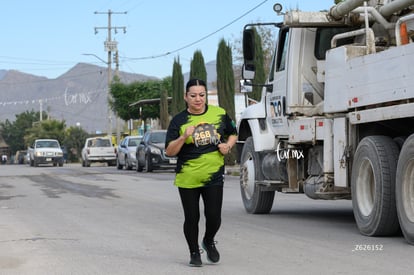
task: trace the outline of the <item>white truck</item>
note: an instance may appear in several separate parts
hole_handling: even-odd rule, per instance
[[[400,228],[408,243],[414,244],[414,46],[411,36],[414,28],[413,0],[375,0],[371,1],[355,0],[345,0],[327,11],[315,12],[304,12],[293,10],[283,13],[280,3],[274,6],[274,10],[284,18],[282,23],[275,23],[279,30],[273,62],[266,83],[254,83],[255,63],[255,24],[250,24],[245,27],[243,35],[243,48],[244,54],[243,77],[245,85],[259,85],[263,87],[260,102],[247,107],[238,122],[240,157],[240,177],[241,195],[246,211],[250,213],[269,213],[273,205],[275,191],[289,193],[303,193],[313,199],[351,199],[355,218],[359,231],[366,236],[383,236],[396,234]]]
[[[30,166],[38,167],[40,163],[41,164],[53,164],[53,166],[58,166],[62,167],[64,162],[63,152],[57,139],[36,139],[33,143],[28,149],[29,162]]]
[[[90,167],[92,163],[97,163],[95,162],[103,163],[107,163],[108,166],[115,166],[117,161],[116,158],[116,150],[111,141],[110,137],[92,137],[86,139],[84,146],[81,153],[82,161],[82,167]]]

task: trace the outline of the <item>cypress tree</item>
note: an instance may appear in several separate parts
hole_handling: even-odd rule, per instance
[[[217,62],[216,66],[217,78],[217,91],[219,106],[225,109],[230,117],[235,121],[235,87],[234,74],[232,62],[232,53],[230,45],[226,43],[223,38],[219,43],[216,60]],[[226,165],[232,165],[236,162],[237,156],[237,148],[230,153],[226,155],[224,160]]]
[[[217,76],[217,91],[219,106],[225,109],[231,118],[235,120],[235,100],[234,102],[235,94],[235,85],[234,74],[232,62],[232,51],[230,45],[226,43],[223,38],[219,43],[216,60],[217,62],[216,66]]]
[[[160,97],[160,119],[161,129],[167,129],[169,121],[168,114],[168,92],[165,88],[161,86]]]
[[[194,52],[193,58],[191,62],[190,69],[190,79],[197,78],[205,81],[206,85],[207,85],[207,73],[205,64],[203,56],[201,51],[199,50],[198,50]],[[206,98],[206,104],[208,104],[208,95]],[[207,93],[208,91],[208,86],[207,88]]]
[[[171,111],[171,115],[173,116],[185,109],[184,92],[184,80],[182,72],[182,67],[179,61],[179,58],[175,59],[174,60],[173,66],[172,81],[172,94]]]

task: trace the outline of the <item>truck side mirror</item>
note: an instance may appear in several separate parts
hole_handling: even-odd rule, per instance
[[[255,31],[252,27],[243,31],[243,53],[244,61],[243,70],[242,74],[244,79],[253,79],[254,77],[255,65]]]
[[[240,80],[240,92],[243,93],[248,93],[253,91],[252,86],[252,84],[250,80]]]
[[[244,64],[242,68],[242,79],[250,81],[254,79],[255,78],[255,74],[254,67],[252,71],[250,66],[250,69]]]

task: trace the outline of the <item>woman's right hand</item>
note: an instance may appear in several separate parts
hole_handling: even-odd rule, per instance
[[[185,131],[183,135],[186,140],[189,136],[192,136],[195,130],[195,126],[188,126]]]

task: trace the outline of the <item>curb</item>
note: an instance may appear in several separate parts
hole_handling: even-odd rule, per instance
[[[238,166],[225,166],[225,175],[239,176],[240,172],[240,167]]]

